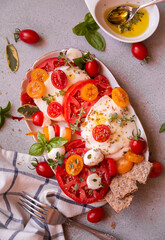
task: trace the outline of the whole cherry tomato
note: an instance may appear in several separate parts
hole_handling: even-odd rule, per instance
[[[18,39],[20,39],[24,42],[29,44],[33,44],[38,42],[40,38],[38,34],[34,31],[30,29],[25,29],[21,31],[20,29],[16,29],[14,35],[15,40],[17,43]]]
[[[147,60],[148,54],[147,48],[146,47],[143,43],[139,42],[140,43],[133,43],[131,49],[132,53],[134,56],[135,57],[140,60]]]
[[[32,121],[34,125],[38,126],[42,126],[44,119],[44,117],[43,112],[40,111],[35,113],[32,115]]]
[[[24,105],[25,104],[35,105],[34,101],[26,92],[22,94],[21,97],[21,101]]]
[[[163,171],[163,167],[161,163],[157,161],[154,161],[153,164],[153,166],[149,175],[150,178],[155,178],[159,176],[160,176]]]
[[[87,215],[87,220],[92,223],[96,223],[100,221],[104,218],[105,214],[104,210],[102,209],[104,208],[99,207],[97,208],[95,208],[89,211]]]
[[[95,77],[99,74],[100,70],[100,64],[95,60],[91,61],[88,61],[85,65],[85,69],[89,76],[91,77]]]
[[[147,145],[145,140],[143,138],[139,137],[137,138],[135,138],[130,141],[130,145],[132,152],[139,155],[140,153],[140,155],[144,153],[146,149]]]
[[[35,171],[39,174],[38,175],[48,178],[50,178],[54,177],[55,174],[54,173],[51,168],[48,164],[47,162],[37,162],[39,161],[35,158],[31,160],[31,165],[35,168],[32,168],[37,170]]]

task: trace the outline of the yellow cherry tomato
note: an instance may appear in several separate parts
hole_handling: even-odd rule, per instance
[[[48,143],[49,141],[49,135],[48,126],[44,126],[43,128],[43,132],[45,137]]]
[[[117,171],[119,174],[123,174],[128,172],[132,169],[133,165],[133,162],[128,161],[128,160],[123,157],[124,158],[122,158],[117,161],[116,160],[116,165]]]
[[[129,103],[129,99],[128,95],[125,91],[125,90],[120,87],[115,87],[114,89],[113,87],[112,94],[112,98],[113,100],[118,106],[123,107],[127,107]]]
[[[98,89],[94,84],[90,83],[86,84],[86,85],[82,87],[81,92],[81,98],[86,101],[90,101],[88,102],[95,100],[97,98],[98,94],[99,94]]]
[[[71,140],[71,136],[72,134],[71,129],[66,127],[65,130],[65,132],[63,136],[62,137],[66,139],[66,141],[67,139],[69,143]]]
[[[37,69],[32,70],[31,75],[31,80],[33,81],[34,80],[38,80],[42,82],[44,82],[48,79],[49,75],[48,74],[45,70],[40,68],[35,68]]]
[[[142,155],[138,155],[132,152],[133,151],[128,151],[125,155],[125,157],[128,161],[136,163],[139,163],[143,161],[144,160],[144,156]]]
[[[45,87],[44,83],[38,80],[34,80],[30,82],[28,83],[30,84],[28,84],[26,89],[27,93],[30,97],[35,99],[40,98],[42,97],[45,91]]]
[[[83,165],[83,160],[80,155],[78,155],[76,154],[71,156],[66,160],[65,165],[66,172],[70,175],[75,176],[77,175],[82,171],[83,167],[84,163]]]

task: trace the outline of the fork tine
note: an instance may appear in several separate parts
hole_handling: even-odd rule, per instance
[[[20,195],[23,197],[38,204],[39,206],[47,209],[47,210],[51,210],[52,208],[44,204],[33,198],[29,195],[26,193],[24,192]]]
[[[25,202],[22,201],[22,203],[20,203],[30,211],[33,212],[35,212],[36,215],[40,217],[42,216],[44,220],[46,216],[46,215],[38,211],[34,208],[30,206],[30,205]]]
[[[45,208],[41,208],[36,205],[30,201],[25,198],[21,199],[19,199],[21,202],[27,204],[30,208],[30,206],[34,206],[31,208],[38,210],[38,212],[42,213],[46,215],[48,211],[48,210],[43,209]]]
[[[35,217],[40,220],[40,221],[45,222],[45,219],[37,215],[29,210],[29,209],[19,202],[18,203],[19,205],[27,211],[27,212]]]

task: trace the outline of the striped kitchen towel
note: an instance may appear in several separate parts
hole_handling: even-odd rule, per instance
[[[21,239],[29,240],[54,239],[61,240],[65,239],[63,231],[62,225],[51,226],[46,224],[42,223],[32,216],[31,216],[23,209],[19,206],[17,202],[19,201],[20,193],[24,191],[25,192],[44,203],[57,207],[59,211],[63,213],[67,217],[72,217],[88,211],[94,207],[102,206],[106,203],[102,202],[89,205],[82,205],[77,203],[66,196],[61,190],[55,178],[51,179],[45,178],[38,175],[35,170],[29,170],[30,162],[32,157],[27,154],[24,154],[5,150],[0,148],[0,240],[23,240]],[[38,157],[38,161],[44,161],[43,157]]]

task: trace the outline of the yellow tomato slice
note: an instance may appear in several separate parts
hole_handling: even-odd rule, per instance
[[[123,157],[124,158],[122,158],[117,161],[116,160],[116,165],[117,171],[119,174],[123,174],[128,172],[132,169],[133,165],[133,162],[128,161],[128,160]]]
[[[83,160],[80,155],[75,155],[77,154],[70,156],[66,161],[65,166],[66,172],[70,175],[75,176],[77,175],[82,171],[83,167],[84,163],[83,165]]]
[[[125,91],[125,90],[120,87],[115,87],[114,89],[113,87],[112,94],[112,98],[113,100],[118,106],[123,107],[127,107],[129,103],[129,99],[128,95]]]
[[[43,128],[43,132],[45,137],[48,143],[49,141],[49,137],[48,126],[44,126]]]
[[[136,163],[139,163],[143,161],[144,160],[144,156],[142,155],[138,155],[132,152],[133,151],[128,151],[125,155],[125,157],[128,161]]]
[[[71,134],[71,129],[66,127],[65,130],[65,132],[63,136],[62,137],[66,139],[66,141],[67,139],[69,143],[71,141],[71,137],[72,133]]]
[[[49,75],[48,74],[44,69],[37,68],[33,70],[32,69],[31,76],[31,80],[33,81],[34,80],[38,80],[42,82],[44,82],[48,79]]]
[[[35,99],[40,98],[42,97],[45,91],[45,87],[44,83],[38,80],[34,80],[30,82],[28,83],[30,84],[28,84],[26,89],[27,93],[30,97]]]
[[[86,85],[82,87],[81,92],[81,98],[86,101],[90,101],[88,102],[95,100],[97,98],[98,94],[99,94],[98,89],[94,84],[89,83],[87,84]]]

